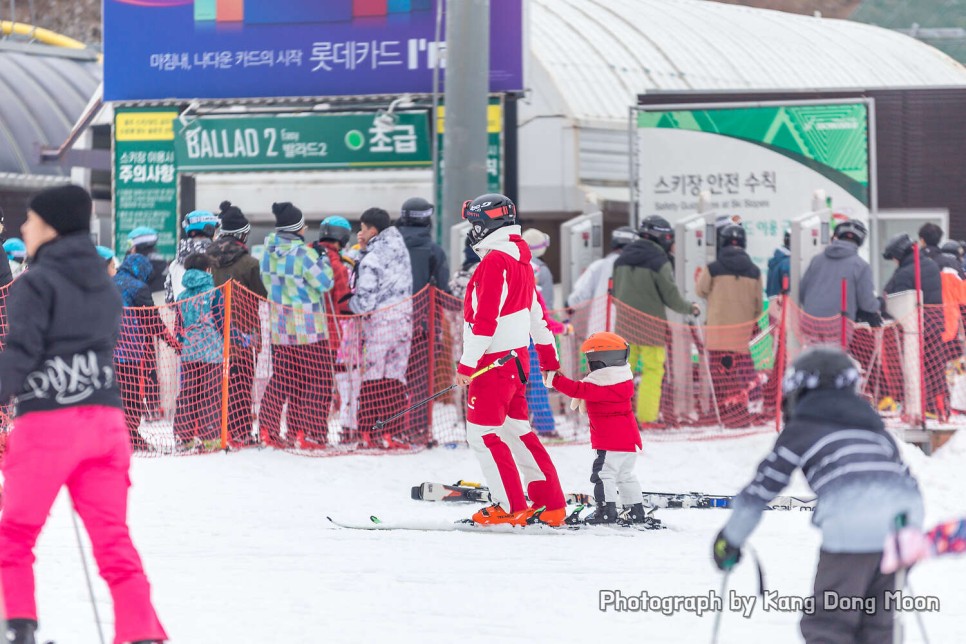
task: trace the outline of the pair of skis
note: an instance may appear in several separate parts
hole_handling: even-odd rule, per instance
[[[561,534],[573,532],[591,531],[603,534],[612,534],[616,532],[637,532],[654,530],[663,528],[659,520],[649,517],[647,522],[636,524],[609,524],[593,525],[584,523],[568,524],[553,526],[537,523],[524,526],[514,526],[506,524],[488,525],[480,525],[468,519],[454,522],[444,520],[406,521],[385,521],[374,515],[368,521],[358,522],[349,522],[327,517],[328,521],[339,528],[357,530],[380,531],[399,531],[464,532],[508,534]],[[578,515],[584,506],[579,506],[572,511]]]
[[[451,485],[426,482],[412,488],[411,495],[414,500],[450,503],[473,503],[484,504],[492,502],[488,488],[477,483],[460,480]],[[728,509],[732,507],[734,496],[718,495],[695,492],[683,493],[653,492],[643,492],[643,502],[646,507],[665,509],[710,509],[715,508]],[[772,510],[796,510],[811,511],[815,508],[816,499],[791,496],[776,496],[766,507]],[[567,505],[575,505],[594,506],[594,501],[592,495],[577,493],[566,494]]]

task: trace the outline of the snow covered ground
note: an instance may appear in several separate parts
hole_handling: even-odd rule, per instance
[[[448,506],[410,501],[409,487],[424,480],[446,482],[480,476],[469,449],[438,449],[413,455],[306,458],[268,450],[181,458],[137,459],[134,466],[131,517],[134,536],[152,580],[157,607],[173,643],[266,642],[285,644],[327,642],[604,642],[614,638],[663,643],[709,642],[714,615],[600,612],[599,590],[619,590],[626,595],[705,595],[720,588],[721,577],[710,561],[710,541],[727,517],[727,510],[663,510],[658,515],[671,529],[644,533],[491,534],[351,531],[332,528],[326,514],[359,521],[367,516],[457,518],[471,514],[473,506]],[[37,569],[41,635],[62,644],[85,644],[98,642],[66,496],[61,496],[40,539]],[[733,493],[743,485],[774,438],[768,434],[737,439],[691,443],[647,443],[637,469],[646,490]],[[751,540],[764,568],[768,587],[784,595],[808,595],[820,540],[807,512],[768,512]],[[939,597],[942,611],[923,616],[931,642],[966,642],[966,557],[924,563],[910,575],[915,592]],[[966,434],[929,459],[910,446],[905,452],[925,488],[928,523],[966,514],[961,478],[966,456]],[[728,611],[724,613],[720,642],[799,642],[796,612],[763,611],[759,606],[749,619]],[[566,490],[590,492],[591,450],[586,445],[551,448]],[[749,596],[757,590],[754,568],[748,555],[731,577],[731,589]],[[110,641],[113,621],[107,587],[96,577],[97,606]],[[908,642],[922,641],[911,618]],[[795,480],[791,492],[806,494],[803,481]]]

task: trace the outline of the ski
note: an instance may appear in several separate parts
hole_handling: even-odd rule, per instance
[[[684,493],[643,492],[645,506],[666,509],[730,509],[736,496],[728,495],[718,495],[694,492]],[[766,509],[788,511],[793,510],[810,511],[814,510],[817,499],[791,496],[776,496],[766,505]]]
[[[342,521],[327,515],[327,520],[338,528],[352,530],[379,531],[461,532],[505,534],[557,534],[586,531],[595,532],[604,534],[616,532],[634,532],[651,531],[656,529],[653,523],[635,524],[592,525],[580,523],[556,527],[543,524],[533,524],[524,526],[498,525],[481,525],[468,520],[454,522],[433,520],[427,521],[385,521],[374,515],[369,517],[369,521],[354,522]],[[660,525],[660,521],[655,519],[656,524]]]
[[[461,480],[452,485],[448,485],[429,482],[425,482],[412,488],[411,495],[413,500],[419,500],[437,502],[446,502],[475,503],[486,504],[491,502],[489,490],[477,483],[472,483]]]
[[[488,488],[480,484],[460,480],[451,485],[426,482],[412,488],[411,499],[434,502],[487,504],[491,502]],[[643,502],[648,507],[666,509],[731,509],[735,497],[731,495],[719,495],[696,492],[682,493],[656,492],[643,492]],[[789,510],[811,511],[815,509],[816,499],[784,495],[775,497],[766,507],[770,510]],[[564,495],[567,505],[594,506],[594,500],[592,495],[581,493],[572,493]]]
[[[938,524],[926,532],[920,532],[913,529],[904,528],[898,534],[893,533],[888,536],[884,545],[881,569],[884,573],[894,572],[901,567],[908,567],[929,559],[949,555],[966,553],[966,519],[961,518]]]

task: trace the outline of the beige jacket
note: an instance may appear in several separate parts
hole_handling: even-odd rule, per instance
[[[736,247],[726,247],[721,249],[718,260],[701,270],[696,285],[698,296],[707,300],[707,350],[748,353],[750,341],[758,330],[756,324],[763,311],[763,287],[760,270],[752,262],[743,249]]]

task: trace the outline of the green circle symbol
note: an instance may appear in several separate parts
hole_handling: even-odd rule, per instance
[[[345,142],[348,148],[353,151],[361,150],[365,145],[366,142],[364,134],[358,130],[349,130],[345,136]]]

